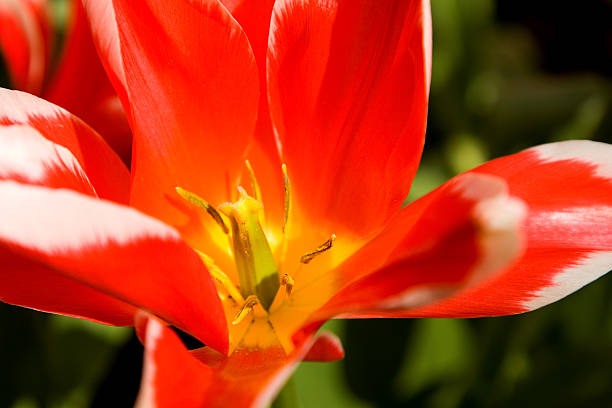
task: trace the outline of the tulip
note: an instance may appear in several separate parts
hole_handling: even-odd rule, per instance
[[[114,325],[133,325],[145,347],[145,364],[137,407],[266,406],[301,360],[332,361],[342,357],[343,351],[336,337],[316,331],[327,319],[378,317],[475,317],[523,313],[556,301],[609,271],[612,266],[612,146],[598,142],[572,141],[539,146],[492,161],[452,179],[425,196],[403,207],[424,143],[431,63],[431,27],[428,1],[389,1],[279,0],[273,2],[198,0],[85,0],[99,54],[126,109],[134,137],[131,173],[97,134],[70,113],[33,96],[13,91],[0,92],[1,152],[11,152],[0,156],[0,258],[0,297],[4,302]],[[203,348],[188,350],[170,326],[180,329],[206,344]]]

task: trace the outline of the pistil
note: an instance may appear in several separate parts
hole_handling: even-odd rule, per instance
[[[273,301],[280,286],[280,281],[277,267],[272,252],[260,223],[260,213],[263,208],[261,203],[247,194],[245,190],[239,187],[240,199],[233,203],[226,203],[219,206],[219,211],[230,220],[233,252],[240,283],[240,290],[245,299],[255,294],[264,310],[268,310]]]

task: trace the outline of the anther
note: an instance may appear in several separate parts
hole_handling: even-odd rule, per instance
[[[232,325],[236,325],[240,323],[249,313],[255,305],[259,303],[259,298],[255,295],[249,295],[245,301],[242,307],[238,313],[237,313],[232,322]]]
[[[285,195],[284,210],[284,219],[282,231],[285,232],[286,227],[288,222],[290,206],[290,184],[286,164],[283,163],[281,167],[283,176],[284,190]]]
[[[254,195],[254,197],[257,201],[262,202],[262,200],[261,191],[254,172],[249,160],[245,160],[245,164],[248,170]]]
[[[300,262],[304,264],[308,264],[313,259],[317,256],[331,248],[336,238],[336,234],[332,234],[331,237],[313,251],[305,254],[300,258]]]
[[[281,278],[281,285],[285,287],[287,295],[290,296],[292,292],[294,285],[294,281],[292,277],[285,273]]]
[[[176,187],[175,189],[180,196],[190,202],[206,210],[207,212],[222,229],[225,234],[229,234],[229,229],[216,209],[206,201],[197,195],[180,187]]]
[[[244,302],[244,298],[228,276],[215,264],[213,259],[207,255],[196,249],[194,249],[200,257],[207,268],[210,274],[217,282],[223,286],[231,297],[239,304]]]

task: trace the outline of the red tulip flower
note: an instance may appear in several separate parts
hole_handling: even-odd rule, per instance
[[[251,1],[183,0],[85,0],[98,51],[127,112],[134,136],[131,174],[96,132],[68,112],[27,94],[11,91],[0,92],[0,215],[0,298],[5,302],[114,325],[134,325],[147,351],[139,407],[265,406],[301,359],[330,361],[342,357],[342,348],[334,337],[314,334],[325,320],[337,317],[471,317],[515,314],[532,310],[562,298],[612,269],[612,146],[600,143],[576,141],[544,145],[498,159],[456,177],[419,200],[402,207],[418,165],[424,141],[431,60],[431,31],[428,1],[304,0]],[[188,351],[169,325],[181,329],[207,344],[204,348]]]
[[[56,32],[51,16],[53,5],[51,0],[8,0],[0,3],[0,52],[4,60],[13,88],[37,95],[77,115],[100,133],[111,146],[125,161],[129,163],[131,144],[131,135],[122,106],[102,67],[95,48],[82,4],[80,0],[68,0],[68,19],[63,43],[59,47],[55,40]],[[57,66],[52,66],[50,57],[60,49],[61,53]]]

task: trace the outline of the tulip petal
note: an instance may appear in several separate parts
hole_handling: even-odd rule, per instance
[[[114,7],[111,0],[83,0],[82,3],[85,9],[91,28],[92,39],[100,57],[109,79],[123,103],[125,107],[129,107],[127,95],[125,73],[119,43],[119,36]],[[130,109],[125,109],[128,113]]]
[[[129,172],[119,158],[99,135],[76,117],[59,107],[29,94],[0,88],[0,126],[4,126],[18,124],[31,126],[50,141],[67,149],[73,154],[89,179],[99,197],[122,203],[127,203],[129,196]]]
[[[260,91],[259,106],[254,138],[247,152],[246,158],[250,161],[257,176],[262,193],[262,198],[269,227],[281,228],[284,217],[284,205],[283,176],[281,172],[281,162],[275,136],[273,132],[268,104],[267,89],[266,59],[271,16],[275,0],[222,0],[223,4],[242,27],[248,37],[258,67]],[[245,169],[242,176],[242,180],[249,180],[249,175]]]
[[[265,88],[266,57],[271,15],[275,0],[221,0],[221,2],[238,22],[246,34],[254,54],[259,69],[261,74],[260,78],[263,82]],[[263,95],[265,99],[265,91]]]
[[[321,332],[316,339],[314,343],[304,358],[304,361],[319,362],[331,362],[343,359],[345,354],[341,341],[337,336],[330,332]]]
[[[527,247],[524,254],[513,267],[454,296],[431,306],[413,311],[413,316],[470,317],[515,314],[535,309],[559,300],[606,273],[612,269],[612,145],[588,141],[569,141],[539,146],[516,154],[491,161],[472,171],[492,174],[506,179],[511,193],[525,201],[529,208],[525,226]]]
[[[45,265],[18,256],[0,242],[0,262],[2,266],[0,270],[0,301],[41,311],[81,318],[100,323],[119,326],[131,326],[137,309],[131,305],[71,279],[67,278]]]
[[[217,407],[264,407],[271,403],[276,394],[315,341],[311,338],[305,341],[288,356],[279,348],[262,349],[255,351],[236,351],[227,358],[206,348],[195,350],[190,353],[184,346],[173,331],[154,318],[139,316],[137,324],[140,333],[139,338],[144,339],[145,351],[145,362],[140,393],[136,404],[137,408],[147,408],[177,406],[186,408]]]
[[[419,161],[424,141],[427,106],[431,44],[428,1],[362,1],[284,0],[276,2],[271,23],[268,56],[268,77],[270,110],[274,127],[282,145],[282,154],[293,186],[295,206],[305,212],[305,225],[317,219],[317,229],[338,234],[344,230],[369,238],[383,226],[404,202]]]
[[[332,284],[342,289],[314,316],[316,320],[340,314],[344,317],[400,317],[411,309],[438,299],[486,277],[507,266],[522,254],[522,222],[526,213],[523,202],[509,195],[505,181],[497,177],[481,174],[465,174],[451,180],[431,193],[401,210],[386,230],[341,265],[327,285]]]
[[[76,159],[69,150],[44,138],[36,129],[23,125],[13,125],[9,126],[0,126],[0,180],[11,180],[26,184],[38,185],[53,188],[68,188],[89,195],[96,196],[96,192]]]
[[[173,202],[178,198],[174,187],[179,186],[202,196],[215,206],[230,199],[229,190],[236,182],[244,164],[243,159],[246,148],[252,138],[257,111],[258,91],[257,67],[246,36],[238,24],[217,0],[185,0],[169,3],[163,0],[151,0],[140,2],[118,0],[113,2],[119,36],[119,41],[134,132],[132,202],[136,207],[173,225],[185,223],[187,218]]]
[[[98,322],[116,325],[131,325],[136,309],[132,306],[61,275],[35,260],[19,257],[10,248],[0,244],[0,263],[2,271],[0,275],[0,299],[4,302],[50,312],[89,319]],[[0,180],[11,180],[26,184],[40,185],[55,188],[67,188],[96,197],[95,191],[78,162],[69,150],[48,140],[33,128],[21,125],[0,126]]]
[[[88,21],[81,1],[76,0],[70,2],[70,20],[68,24],[66,35],[67,40],[57,70],[53,76],[51,83],[46,87],[43,95],[45,99],[68,110],[82,119],[100,133],[125,162],[129,163],[131,152],[131,133],[126,118],[119,101],[101,63],[94,45]]]
[[[0,48],[14,87],[33,93],[39,93],[43,85],[49,55],[48,51],[50,36],[50,22],[46,13],[46,3],[41,1],[30,1],[26,0],[20,1],[13,0],[0,2]]]
[[[197,254],[184,243],[176,231],[160,222],[127,207],[96,199],[68,190],[29,186],[7,181],[0,183],[0,212],[4,218],[0,226],[0,245],[4,255],[11,254],[18,269],[36,268],[24,276],[45,275],[45,271],[54,272],[71,281],[84,285],[129,304],[152,312],[222,352],[228,349],[228,337],[225,317],[213,281]],[[17,273],[3,267],[3,275]],[[5,277],[9,281],[17,278]],[[60,283],[60,279],[50,278]]]
[[[204,406],[204,395],[213,374],[211,368],[202,364],[190,354],[176,334],[155,318],[142,313],[137,315],[136,324],[138,335],[145,348],[145,357],[141,388],[135,407],[140,408],[170,407],[174,406],[187,408]]]

